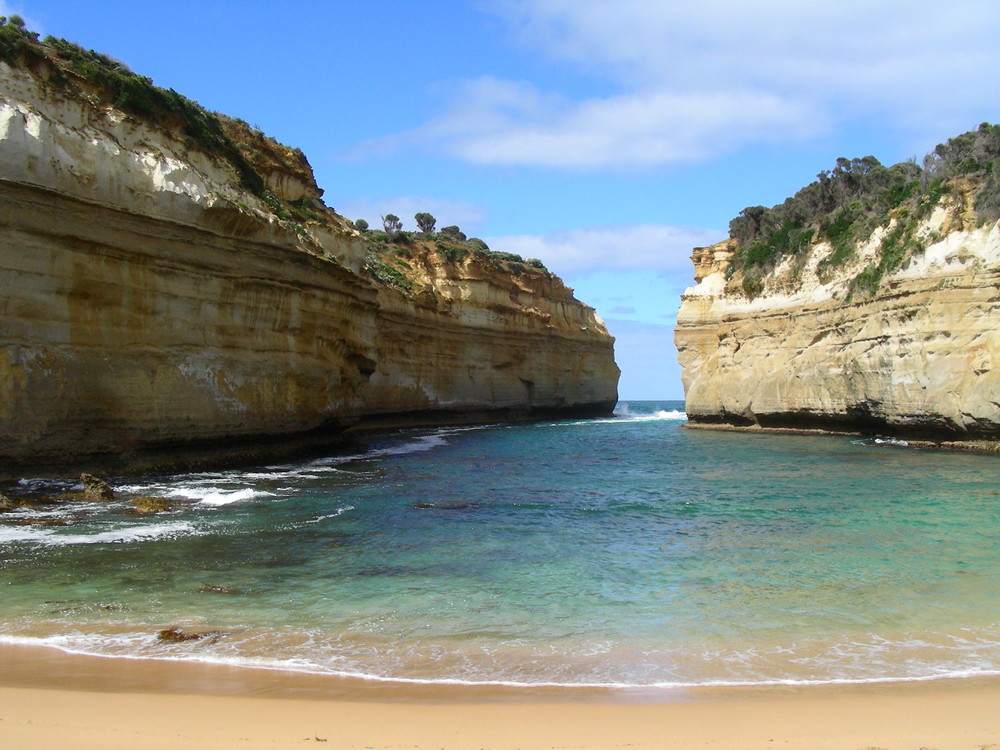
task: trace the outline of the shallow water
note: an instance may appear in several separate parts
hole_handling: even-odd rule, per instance
[[[858,438],[752,435],[684,429],[680,402],[630,402],[611,419],[410,431],[379,439],[352,455],[246,470],[135,478],[113,482],[120,494],[168,496],[181,502],[174,511],[150,517],[127,516],[128,501],[27,511],[0,517],[0,641],[49,644],[86,653],[203,660],[414,681],[621,686],[862,682],[1000,673],[1000,465],[995,457],[924,451]],[[222,633],[199,641],[170,643],[157,639],[159,629],[175,626]],[[66,526],[15,526],[11,520],[62,515]]]

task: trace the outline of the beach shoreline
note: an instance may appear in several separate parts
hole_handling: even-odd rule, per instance
[[[7,748],[195,748],[289,748],[321,743],[328,748],[445,748],[449,750],[555,748],[665,748],[716,747],[737,750],[780,747],[909,750],[1000,750],[1000,677],[841,686],[694,689],[659,691],[482,687],[380,683],[327,676],[199,663],[79,656],[48,647],[5,645],[0,646],[0,746]]]

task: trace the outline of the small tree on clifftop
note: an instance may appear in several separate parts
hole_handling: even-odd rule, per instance
[[[429,213],[422,212],[415,214],[415,220],[420,231],[426,234],[430,234],[434,232],[436,223],[436,219]]]
[[[386,235],[391,242],[402,231],[402,221],[395,215],[390,213],[381,217]]]

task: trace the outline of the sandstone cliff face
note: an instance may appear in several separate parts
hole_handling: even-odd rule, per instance
[[[205,152],[174,131],[45,83],[45,74],[0,63],[0,467],[11,474],[26,468],[77,464],[131,466],[157,462],[185,450],[198,455],[252,445],[271,451],[308,436],[324,439],[370,414],[443,421],[468,419],[473,412],[526,416],[545,408],[607,411],[614,406],[617,378],[611,338],[592,312],[552,278],[521,282],[473,267],[427,263],[425,282],[406,294],[373,281],[364,271],[365,240],[340,217],[323,207],[307,166],[291,164],[277,143],[274,164],[257,164],[270,195],[280,201],[307,201],[313,208],[303,222],[275,216],[267,202],[244,189],[232,164]]]
[[[413,291],[405,294],[388,286],[380,289],[378,310],[377,367],[369,383],[369,415],[445,412],[457,407],[485,417],[491,410],[505,410],[513,413],[610,412],[617,400],[618,370],[611,357],[609,336],[593,309],[579,304],[559,279],[546,272],[525,267],[514,273],[499,269],[473,255],[459,263],[446,262],[427,248],[415,248],[406,265]]]
[[[874,295],[851,293],[851,280],[874,259],[883,236],[894,228],[896,219],[857,248],[853,261],[832,270],[821,263],[833,251],[828,243],[813,244],[803,259],[787,259],[769,274],[760,295],[750,299],[726,273],[736,245],[732,240],[693,251],[696,284],[683,293],[675,337],[683,372],[687,411],[693,424],[708,423],[766,427],[869,431],[938,441],[1000,439],[1000,225],[994,222],[977,228],[960,198],[944,200],[916,230],[927,246],[886,277]]]

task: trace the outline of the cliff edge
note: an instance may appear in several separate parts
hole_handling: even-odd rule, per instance
[[[731,224],[729,240],[693,252],[696,284],[684,291],[675,334],[690,424],[873,433],[938,442],[1000,441],[1000,188],[1000,126],[985,125],[937,147],[921,167],[912,162],[885,168],[872,157],[839,161],[836,168],[777,207],[747,207]]]
[[[487,250],[441,253],[432,238],[404,240],[409,259],[380,247],[323,204],[306,157],[237,120],[209,112],[171,90],[164,90],[102,55],[7,24],[0,28],[0,468],[4,474],[77,466],[118,469],[233,455],[271,455],[326,440],[354,426],[533,418],[545,414],[607,414],[615,406],[618,373],[611,338],[596,314],[549,272]]]

